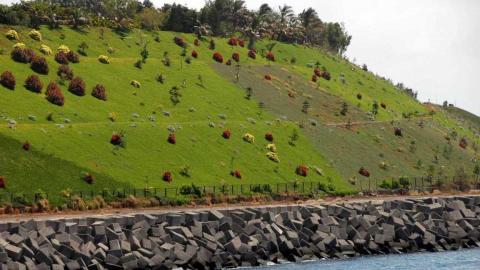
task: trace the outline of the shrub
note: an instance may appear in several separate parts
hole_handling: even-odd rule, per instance
[[[317,82],[317,76],[316,75],[312,75],[311,81],[313,82]]]
[[[6,181],[5,177],[1,176],[0,177],[0,189],[5,189],[6,187]]]
[[[267,144],[266,148],[271,152],[275,152],[276,154],[277,150],[276,145],[272,143],[273,144]]]
[[[14,30],[10,30],[4,35],[10,40],[18,40],[19,38],[19,37],[18,33]]]
[[[64,104],[64,98],[63,94],[58,86],[55,82],[51,82],[47,87],[46,93],[46,97],[49,102],[56,105],[61,106],[65,105]]]
[[[85,82],[79,77],[74,77],[70,82],[68,90],[75,95],[80,96],[84,96],[85,94]]]
[[[231,66],[232,64],[232,62],[230,58],[226,63],[227,66]]]
[[[386,109],[386,104],[382,102],[380,105],[383,109]]]
[[[167,171],[163,174],[162,178],[164,181],[169,183],[173,181],[173,177],[171,172]]]
[[[231,37],[228,41],[228,44],[231,46],[236,46],[238,45],[238,41],[235,37]]]
[[[93,89],[91,95],[96,98],[100,100],[106,101],[107,100],[106,91],[105,87],[103,85],[97,84]]]
[[[30,49],[26,48],[21,48],[17,47],[19,48],[14,48],[12,52],[11,51],[11,56],[12,60],[22,63],[29,63],[35,55],[34,51]]]
[[[72,80],[74,75],[72,70],[71,69],[68,65],[62,65],[58,67],[57,75],[61,78],[67,80]]]
[[[264,79],[268,81],[271,81],[272,79],[271,75],[268,75],[268,74],[264,76]]]
[[[186,44],[183,38],[179,37],[174,37],[174,43],[179,46],[183,48],[186,47]]]
[[[141,83],[135,80],[132,80],[131,83],[132,86],[136,88],[140,88],[141,87]]]
[[[83,180],[88,184],[93,184],[94,180],[95,180],[94,176],[90,173],[85,173],[84,177],[83,175]]]
[[[26,47],[27,46],[23,43],[17,43],[13,45],[13,48],[16,49],[25,49]]]
[[[12,72],[8,71],[4,71],[0,76],[0,84],[6,88],[12,90],[14,90],[15,89],[16,81],[15,77]]]
[[[410,185],[410,182],[408,178],[404,177],[400,177],[398,182],[401,187],[405,189],[408,189]]]
[[[37,41],[41,41],[42,40],[42,36],[40,32],[36,30],[31,30],[28,35],[29,35],[29,37]]]
[[[268,158],[272,161],[277,162],[277,163],[281,161],[279,159],[277,153],[273,152],[269,152],[266,154],[267,158]]]
[[[273,135],[272,133],[266,133],[265,135],[265,139],[270,142],[272,142],[274,140]]]
[[[386,180],[384,180],[380,183],[379,187],[383,189],[392,189],[392,187],[391,183]]]
[[[237,169],[238,170],[231,171],[230,175],[231,173],[231,177],[232,176],[238,179],[241,179],[242,177],[241,172]]]
[[[403,133],[401,128],[396,127],[395,129],[394,127],[394,135],[398,137],[403,137]]]
[[[134,67],[139,68],[137,69],[142,69],[143,63],[143,61],[141,60],[137,60],[134,65]]]
[[[52,51],[51,48],[44,44],[43,43],[40,47],[40,52],[41,52],[45,55],[50,55],[54,53]]]
[[[245,40],[238,40],[238,43],[240,47],[245,47]]]
[[[245,135],[244,133],[243,140],[249,143],[253,143],[255,142],[255,138],[252,134],[246,133]]]
[[[58,63],[63,65],[67,65],[68,63],[68,61],[67,54],[63,52],[58,52],[55,56],[55,61]]]
[[[216,62],[220,63],[223,63],[224,59],[222,55],[218,52],[216,52],[213,54],[213,58]]]
[[[357,95],[357,99],[360,100],[362,99],[362,94],[358,93]]]
[[[274,62],[275,62],[275,58],[274,54],[270,51],[269,51],[266,56],[267,60]]]
[[[459,146],[464,149],[466,149],[468,145],[466,138],[462,138],[459,143]]]
[[[224,130],[222,134],[222,137],[226,139],[229,139],[231,136],[231,131],[229,130]]]
[[[215,41],[212,39],[211,38],[209,45],[209,49],[211,50],[215,50],[216,46]]]
[[[79,55],[73,51],[69,51],[66,55],[69,62],[74,63],[79,63],[80,59],[79,61]]]
[[[176,144],[176,137],[174,133],[170,133],[167,139],[167,141],[171,144]]]
[[[104,55],[100,55],[98,58],[99,62],[103,63],[104,64],[109,64],[110,62],[110,61],[109,57]]]
[[[330,80],[331,79],[331,75],[328,71],[324,71],[323,73],[322,71],[322,76],[320,76],[326,80]]]
[[[298,166],[297,166],[296,170],[296,174],[300,176],[306,177],[308,174],[308,167],[304,165],[300,165]]]
[[[249,57],[252,59],[256,59],[256,52],[253,50],[249,50],[248,54],[248,58]]]
[[[195,185],[193,184],[190,185],[192,186],[185,185],[181,187],[180,186],[179,193],[182,195],[193,195],[197,197],[201,197],[202,195],[201,189]]]
[[[314,70],[314,74],[318,77],[321,77],[322,76],[322,72],[319,68],[315,68]]]
[[[197,39],[194,40],[194,45],[196,46],[200,46],[200,41]]]
[[[240,61],[240,57],[239,53],[236,52],[232,54],[232,58],[235,62],[239,62]]]
[[[31,146],[29,142],[27,141],[22,145],[22,149],[26,151],[29,151]]]
[[[359,171],[359,174],[366,177],[370,177],[370,172],[366,169],[363,167],[361,167]]]
[[[191,54],[192,57],[194,58],[198,58],[198,52],[194,50],[193,50]]]
[[[37,75],[32,75],[28,77],[25,82],[25,86],[27,90],[37,93],[41,93],[41,91],[43,88],[43,83],[42,83]]]
[[[68,46],[61,44],[63,45],[61,45],[57,48],[57,52],[61,52],[65,54],[68,54],[66,53],[70,52],[70,50]]]
[[[110,143],[115,146],[122,146],[123,142],[123,140],[122,135],[118,134],[113,134],[110,140]]]
[[[49,72],[49,67],[47,61],[44,57],[39,56],[35,56],[32,60],[31,62],[31,66],[30,66],[32,70],[40,74],[42,74],[47,75]]]

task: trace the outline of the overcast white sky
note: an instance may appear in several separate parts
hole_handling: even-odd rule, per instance
[[[353,37],[352,42],[347,52],[348,57],[360,64],[366,63],[371,70],[396,82],[401,82],[419,92],[419,98],[423,101],[432,101],[441,104],[445,99],[480,116],[480,95],[479,82],[476,76],[480,76],[480,1],[474,0],[348,0],[315,0],[309,1],[287,0],[245,0],[249,9],[256,9],[265,2],[274,7],[285,4],[292,6],[297,13],[310,6],[316,9],[322,20],[344,22],[347,30]],[[204,5],[205,0],[152,0],[156,6],[176,2],[197,9]],[[8,0],[0,0],[0,4],[12,2]]]

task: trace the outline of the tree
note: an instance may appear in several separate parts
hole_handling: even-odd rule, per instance
[[[448,108],[448,101],[444,101],[442,106],[444,109]]]
[[[379,106],[377,101],[373,101],[375,102],[372,104],[372,111],[371,111],[373,115],[377,115],[378,113]]]
[[[145,44],[141,52],[140,53],[142,60],[143,63],[146,63],[146,59],[147,60],[149,56],[149,52],[147,48],[147,44]]]
[[[480,163],[478,162],[476,162],[473,170],[474,175],[478,178],[480,175]]]

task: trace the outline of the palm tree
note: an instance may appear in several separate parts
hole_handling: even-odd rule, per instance
[[[287,23],[294,15],[294,13],[291,6],[285,5],[282,6],[284,7],[280,6],[279,7],[280,19],[280,23]]]

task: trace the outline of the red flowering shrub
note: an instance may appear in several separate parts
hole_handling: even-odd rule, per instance
[[[69,62],[74,63],[79,63],[79,58],[78,54],[73,51],[69,51],[66,55]]]
[[[396,127],[395,129],[394,127],[394,135],[399,137],[403,137],[403,134],[401,128]]]
[[[358,93],[357,95],[357,99],[360,100],[362,99],[362,94]]]
[[[44,57],[39,56],[35,56],[32,60],[31,62],[31,66],[30,66],[32,70],[40,74],[42,74],[47,75],[49,72],[49,67],[47,61]]]
[[[197,39],[194,40],[194,45],[196,46],[200,46],[200,41]]]
[[[181,47],[185,47],[186,45],[186,44],[183,38],[179,37],[174,37],[174,40],[175,44]]]
[[[164,173],[162,179],[166,182],[170,183],[171,182],[173,181],[173,177],[171,172],[167,171],[165,172]]]
[[[103,85],[97,84],[93,89],[91,95],[96,98],[101,100],[105,101],[107,100],[106,91],[105,87]]]
[[[270,51],[269,51],[266,56],[267,60],[274,62],[275,61],[275,57],[273,53]]]
[[[0,176],[0,189],[5,189],[6,187],[6,181],[4,177],[2,176]]]
[[[191,54],[192,57],[194,58],[198,58],[198,52],[194,50],[193,50]]]
[[[311,81],[313,82],[317,82],[317,76],[316,75],[312,75]]]
[[[459,143],[459,146],[464,149],[466,149],[468,144],[466,138],[462,138]]]
[[[230,58],[226,63],[227,66],[231,66],[232,64],[232,62]]]
[[[249,50],[248,54],[248,58],[249,57],[252,59],[256,59],[256,52],[253,50]]]
[[[29,63],[35,55],[34,51],[32,49],[24,48],[15,48],[11,53],[11,57],[14,61],[22,63]]]
[[[241,172],[238,170],[234,170],[236,171],[231,171],[230,175],[231,173],[231,177],[232,176],[238,179],[241,179],[242,177]]]
[[[386,109],[386,104],[382,102],[381,104],[380,104],[383,109]]]
[[[264,76],[264,79],[269,81],[273,80],[272,79],[271,75],[268,75],[268,74]]]
[[[322,76],[322,72],[319,68],[315,68],[314,70],[314,74],[318,77],[321,77]]]
[[[64,104],[64,98],[63,94],[57,84],[53,82],[52,82],[47,86],[46,95],[47,100],[53,104],[60,106],[63,106]]]
[[[63,52],[58,52],[55,56],[55,61],[60,64],[67,65],[68,63],[68,61],[67,54]]]
[[[176,137],[174,133],[170,133],[167,140],[170,144],[176,144]]]
[[[300,165],[298,166],[297,166],[296,170],[296,174],[300,176],[306,177],[308,174],[308,167],[304,165]]]
[[[27,141],[22,145],[22,149],[26,151],[29,151],[30,150],[30,146],[31,146],[29,142]]]
[[[72,80],[74,75],[72,69],[67,65],[62,65],[60,66],[59,67],[57,73],[58,76],[66,80]]]
[[[228,44],[231,46],[236,46],[238,45],[238,41],[235,37],[231,37],[228,41]]]
[[[85,82],[79,77],[74,77],[70,82],[68,90],[75,95],[80,96],[84,96],[85,94]]]
[[[12,90],[14,90],[16,85],[16,81],[15,77],[12,72],[8,71],[4,71],[0,76],[0,84],[6,88]]]
[[[323,71],[321,77],[327,80],[330,80],[331,78],[331,76],[329,72],[327,71]]]
[[[272,142],[274,140],[273,135],[272,133],[266,133],[265,135],[265,139],[270,142]]]
[[[239,53],[236,53],[236,52],[232,54],[232,59],[237,62],[239,62],[240,61],[240,57]]]
[[[25,86],[27,90],[37,93],[40,93],[43,88],[43,83],[42,83],[37,75],[32,75],[28,77],[25,82]]]
[[[213,58],[216,62],[220,63],[223,63],[224,59],[222,55],[218,52],[216,52],[213,54]]]
[[[94,180],[95,180],[94,176],[90,173],[85,173],[84,178],[83,176],[84,181],[88,184],[93,184]]]
[[[110,142],[113,145],[117,146],[121,146],[123,142],[122,136],[119,134],[115,134],[113,135],[112,136]]]
[[[244,47],[245,45],[245,40],[238,40],[238,43],[240,47]]]
[[[370,172],[366,169],[363,167],[361,167],[359,171],[359,174],[366,177],[370,177]]]
[[[224,132],[223,130],[222,136],[223,138],[228,139],[231,137],[231,131],[229,130],[225,130]]]

